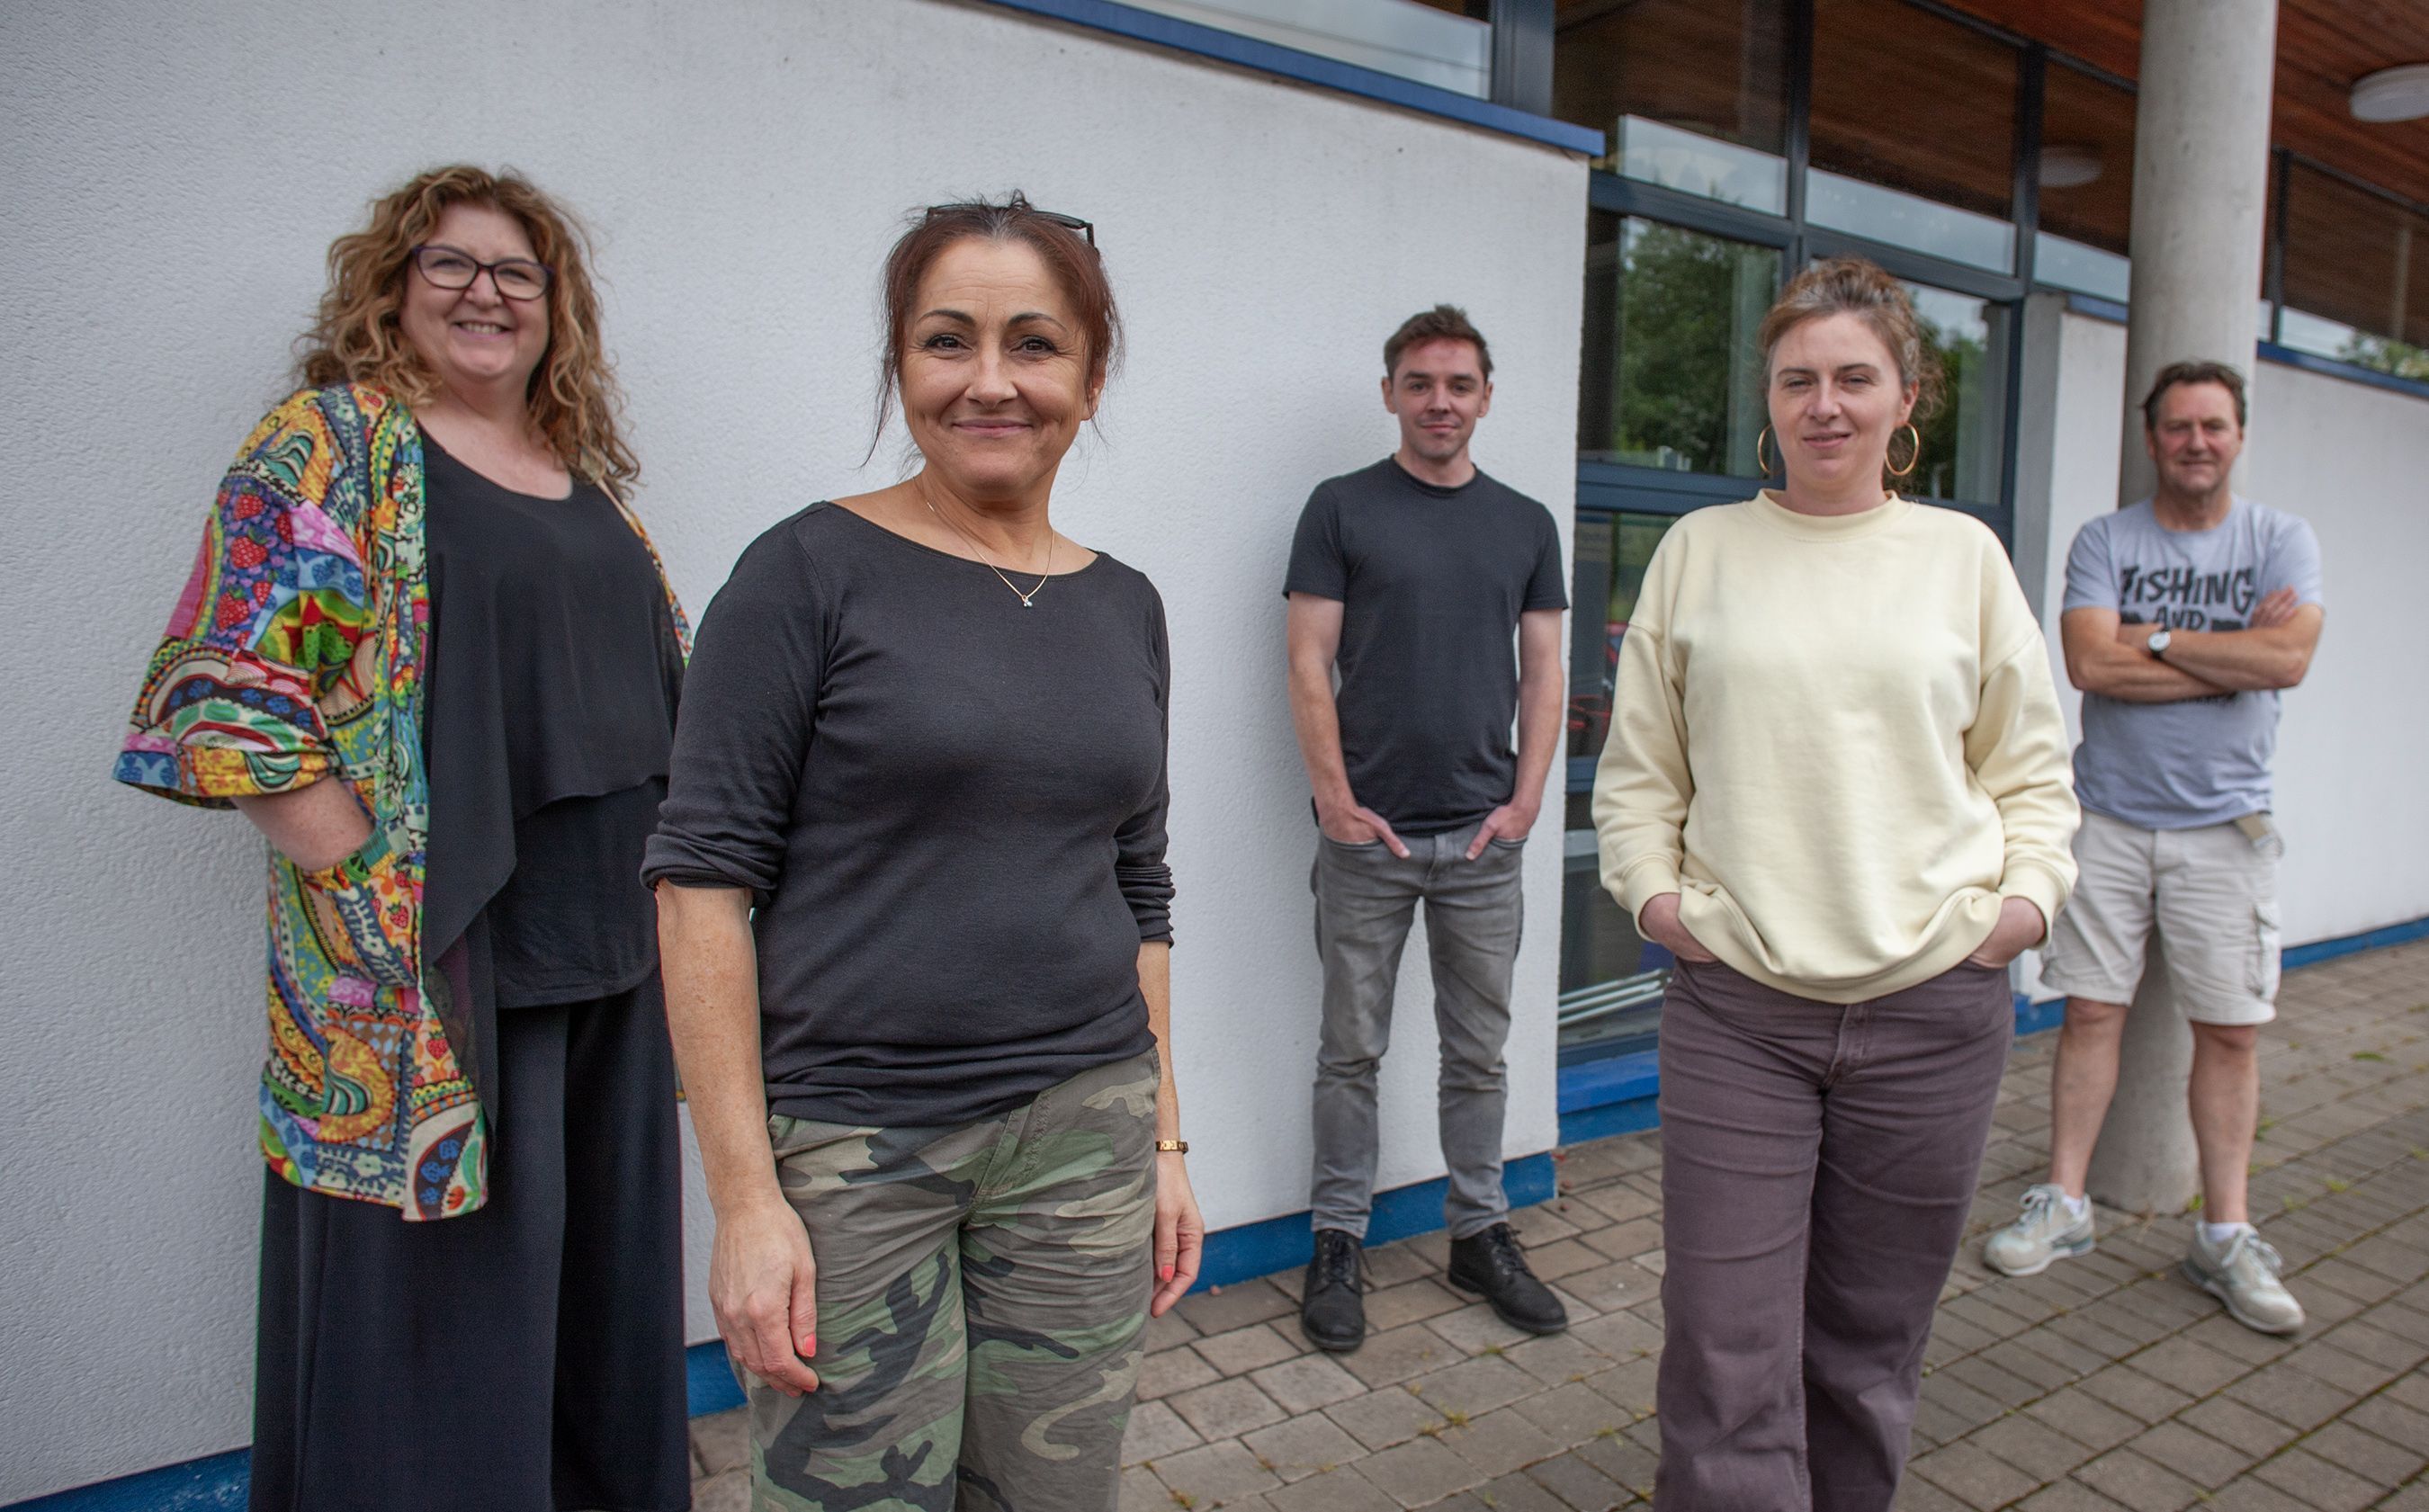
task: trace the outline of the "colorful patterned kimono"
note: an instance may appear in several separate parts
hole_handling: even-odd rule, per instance
[[[372,836],[357,853],[324,870],[306,870],[269,851],[268,988],[270,1048],[260,1097],[260,1145],[273,1169],[302,1189],[399,1208],[407,1221],[446,1218],[479,1208],[487,1195],[487,1125],[471,1048],[477,1042],[447,973],[424,954],[421,925],[429,808],[420,721],[430,616],[423,545],[423,469],[421,433],[405,406],[376,388],[344,385],[295,393],[256,426],[221,485],[191,575],[152,659],[114,774],[118,780],[183,802],[225,808],[233,798],[292,792],[330,776],[343,781],[371,819]]]

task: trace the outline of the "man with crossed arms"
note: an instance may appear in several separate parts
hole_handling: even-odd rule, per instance
[[[2224,363],[2178,363],[2160,371],[2144,404],[2145,443],[2158,474],[2154,498],[2088,523],[2070,551],[2061,633],[2068,676],[2085,694],[2074,777],[2086,817],[2074,843],[2081,880],[2052,931],[2041,979],[2069,994],[2053,1075],[2050,1178],[2026,1192],[2020,1219],[1986,1241],[1985,1263],[2008,1274],[2027,1275],[2094,1247],[2093,1221],[2085,1189],[2090,1161],[2116,1085],[2123,1030],[2156,927],[2194,1039],[2188,1102],[2200,1156],[2203,1201],[2183,1271],[2243,1324],[2269,1334],[2298,1330],[2304,1311],[2279,1279],[2280,1259],[2251,1224],[2245,1185],[2258,1111],[2257,1028],[2273,1018],[2280,959],[2275,871],[2283,846],[2270,811],[2279,694],[2304,679],[2322,627],[2319,544],[2304,520],[2233,495],[2228,480],[2244,440],[2244,379]]]

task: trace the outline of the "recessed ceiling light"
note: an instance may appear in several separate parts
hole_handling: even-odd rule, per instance
[[[2071,188],[2088,185],[2099,179],[2103,171],[2102,158],[2095,148],[2053,144],[2043,148],[2041,154],[2041,183],[2045,188]]]
[[[2352,86],[2350,107],[2354,118],[2371,123],[2393,123],[2429,116],[2429,63],[2415,63],[2385,69],[2363,77]]]

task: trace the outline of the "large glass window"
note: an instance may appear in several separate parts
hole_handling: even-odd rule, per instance
[[[2042,140],[2039,163],[2039,232],[2035,241],[2035,281],[2123,302],[2129,293],[2128,261],[2136,99],[2130,92],[2054,59],[2045,73]]]
[[[1566,814],[1559,1018],[1561,1047],[1573,1055],[1636,1047],[1654,1032],[1672,959],[1666,950],[1639,937],[1629,917],[1601,886],[1597,845],[1590,815],[1591,794],[1571,792]],[[1618,649],[1635,604],[1651,554],[1676,517],[1600,510],[1580,512],[1576,532],[1573,632],[1567,751],[1573,762],[1598,757],[1608,735]]]
[[[2014,231],[2010,223],[2018,66],[2015,48],[1899,0],[1815,0],[1807,215],[1812,222],[2002,273],[2013,271]]]
[[[2000,501],[2006,420],[2010,311],[2006,305],[1925,286],[1907,285],[1945,382],[1941,405],[1934,414],[1916,422],[1923,447],[1915,469],[1898,484],[1901,490],[1912,496],[1988,506]],[[1904,449],[1892,443],[1893,460]]]
[[[1611,152],[1595,166],[1620,174],[1778,215],[1786,205],[1783,7],[1776,0],[1560,0],[1554,70],[1554,114],[1610,133]]]
[[[2289,164],[2286,185],[2282,309],[2278,338],[2283,345],[2404,376],[2429,379],[2429,218],[2297,161]]]
[[[1578,446],[1582,458],[1698,473],[1755,476],[1757,438],[1765,419],[1754,333],[1779,285],[1779,254],[1773,249],[1710,237],[1672,225],[1598,211],[1590,215]]]

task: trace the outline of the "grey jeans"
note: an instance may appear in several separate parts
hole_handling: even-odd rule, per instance
[[[1491,841],[1473,862],[1465,857],[1477,826],[1403,840],[1412,854],[1398,859],[1380,841],[1351,846],[1319,835],[1313,873],[1316,943],[1324,976],[1322,1025],[1314,1096],[1313,1225],[1363,1237],[1368,1224],[1378,1156],[1377,1073],[1389,1042],[1396,979],[1417,904],[1424,901],[1441,1053],[1438,1090],[1440,1139],[1448,1172],[1446,1217],[1452,1237],[1466,1238],[1505,1220],[1508,1207],[1501,1184],[1506,1077],[1502,1053],[1510,1025],[1511,982],[1521,932],[1523,842]]]
[[[1904,1468],[1935,1306],[1970,1213],[2014,1020],[2007,971],[1966,965],[1882,998],[1842,1007],[1788,994],[1717,963],[1679,966],[1666,994],[1659,1051],[1664,1211],[1663,1347],[1657,1384],[1661,1450],[1654,1501],[1665,1512],[1889,1512]]]

